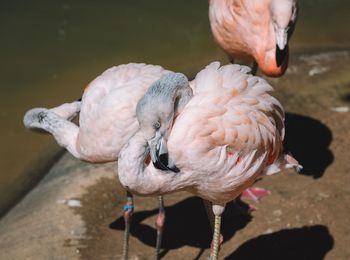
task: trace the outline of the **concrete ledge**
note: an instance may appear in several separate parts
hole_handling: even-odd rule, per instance
[[[69,154],[65,154],[49,172],[47,176],[18,204],[6,215],[3,218],[0,223],[0,259],[79,259],[79,250],[78,239],[84,238],[85,234],[85,224],[80,216],[74,213],[72,206],[79,206],[79,201],[72,200],[82,196],[88,187],[94,184],[101,178],[109,178],[115,180],[115,163],[96,165],[81,162],[74,158]],[[77,246],[65,246],[65,241],[70,241],[70,245],[74,244],[75,240]]]

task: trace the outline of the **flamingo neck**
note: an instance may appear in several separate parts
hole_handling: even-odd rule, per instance
[[[146,165],[145,162],[149,154],[149,149],[147,143],[140,130],[133,136],[120,152],[118,160],[118,176],[121,183],[124,187],[133,193],[146,196],[150,196],[159,195],[173,191],[174,187],[173,185],[176,179],[176,173],[170,172],[164,172],[154,168],[153,164]]]

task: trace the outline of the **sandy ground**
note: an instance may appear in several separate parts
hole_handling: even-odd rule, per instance
[[[289,171],[259,181],[256,185],[270,189],[273,193],[257,204],[258,210],[249,215],[239,210],[233,204],[229,204],[224,214],[222,231],[224,236],[224,242],[220,255],[220,259],[350,259],[350,203],[349,173],[350,113],[345,111],[350,108],[350,51],[333,51],[320,54],[310,54],[296,55],[286,76],[281,79],[270,80],[277,90],[274,94],[282,103],[287,111],[286,118],[287,135],[286,146],[305,167],[300,174]],[[39,185],[34,189],[0,221],[0,259],[120,259],[123,234],[122,206],[126,196],[115,178],[115,164],[95,165],[80,162],[69,155],[64,155]],[[179,193],[165,197],[167,219],[164,236],[162,253],[163,259],[204,259],[208,256],[211,237],[210,229],[201,200],[186,193]],[[130,244],[130,259],[150,259],[154,258],[155,236],[154,222],[157,214],[157,199],[137,197],[135,201],[136,207],[132,226]],[[81,203],[81,207],[69,207],[69,200],[76,200]]]

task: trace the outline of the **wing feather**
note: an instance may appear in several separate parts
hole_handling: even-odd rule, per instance
[[[248,154],[255,150],[259,154],[277,154],[281,149],[281,143],[284,133],[284,115],[283,108],[277,100],[267,93],[274,89],[264,80],[248,74],[249,70],[243,66],[235,65],[227,65],[220,68],[219,63],[216,62],[209,65],[196,76],[195,83],[196,94],[186,107],[184,113],[179,116],[176,121],[173,128],[170,144],[177,145],[180,143],[185,143],[189,153],[197,153],[204,154],[212,152],[216,149],[227,148],[231,153]],[[186,158],[188,159],[191,155],[189,154]]]

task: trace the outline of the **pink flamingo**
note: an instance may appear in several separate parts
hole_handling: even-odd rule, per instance
[[[288,45],[288,40],[291,36],[295,26],[297,18],[297,0],[209,0],[209,16],[211,28],[214,38],[219,45],[228,55],[232,62],[234,58],[247,58],[255,60],[262,73],[275,77],[283,75],[287,68],[289,52]]]
[[[235,58],[246,58],[254,60],[252,70],[255,75],[258,68],[266,75],[276,77],[283,75],[288,66],[289,51],[288,46],[288,40],[292,34],[296,23],[298,10],[296,0],[209,0],[209,16],[211,28],[214,38],[219,45],[228,55],[232,64]],[[250,187],[243,191],[241,198],[246,198],[258,203],[261,198],[271,193],[268,190],[256,187]],[[251,210],[256,206],[250,205]]]
[[[123,186],[133,193],[146,196],[162,195],[177,191],[186,190],[212,203],[212,209],[215,219],[211,259],[217,259],[219,250],[221,217],[226,203],[236,198],[246,188],[252,185],[257,178],[275,173],[285,168],[299,167],[297,160],[283,152],[284,124],[284,112],[280,103],[267,93],[273,89],[264,79],[247,74],[249,67],[234,65],[220,66],[219,62],[213,62],[199,73],[191,84],[195,92],[192,99],[192,90],[186,77],[179,73],[171,73],[164,76],[150,87],[144,96],[138,103],[136,111],[140,129],[121,150],[118,161],[118,176]],[[153,163],[144,164],[149,154]]]
[[[99,163],[112,161],[116,161],[120,150],[134,134],[138,131],[139,127],[136,117],[135,112],[137,102],[144,94],[151,84],[169,71],[159,66],[152,65],[129,63],[131,64],[121,65],[108,69],[89,84],[85,90],[81,101],[75,101],[71,103],[66,103],[57,107],[49,109],[43,108],[35,108],[28,111],[24,117],[24,125],[30,129],[40,129],[51,133],[59,144],[64,147],[75,157],[82,160],[94,163]],[[127,192],[127,203],[124,208],[125,230],[123,252],[123,258],[127,260],[128,248],[128,241],[131,218],[133,211],[133,203],[131,194]],[[158,256],[161,243],[161,235],[165,216],[164,212],[163,199],[159,197],[160,209],[156,222],[157,232],[158,236],[156,250]],[[80,111],[79,126],[70,121],[76,116]]]

